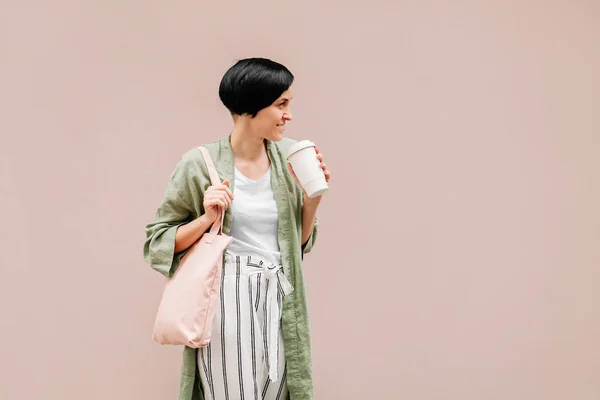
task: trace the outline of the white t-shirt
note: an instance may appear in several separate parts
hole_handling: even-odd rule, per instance
[[[267,262],[280,264],[281,258],[278,241],[278,211],[271,185],[271,166],[266,173],[258,182],[245,177],[236,167],[235,172],[234,199],[231,205],[233,219],[230,234],[234,239],[226,251],[231,254],[256,257]]]

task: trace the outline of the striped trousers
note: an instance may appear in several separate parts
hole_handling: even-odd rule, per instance
[[[284,400],[289,397],[286,382],[286,366],[282,335],[280,325],[283,297],[292,292],[293,288],[283,273],[281,266],[273,265],[253,258],[226,254],[221,281],[220,304],[215,313],[209,346],[198,349],[198,364],[203,392],[206,400]]]

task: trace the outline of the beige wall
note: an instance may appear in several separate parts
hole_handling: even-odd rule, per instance
[[[305,262],[314,339],[314,365],[317,399],[508,400],[600,400],[600,120],[600,3],[593,1],[413,1],[341,2],[318,6],[305,2],[97,1],[3,1],[0,16],[1,247],[0,314],[0,400],[68,399],[176,399],[181,349],[156,346],[150,334],[163,280],[141,259],[145,225],[153,216],[175,163],[186,149],[226,135],[231,123],[217,96],[218,80],[237,58],[262,55],[283,62],[296,74],[294,120],[288,136],[316,140],[333,172],[334,184],[320,211],[322,227],[318,245]]]

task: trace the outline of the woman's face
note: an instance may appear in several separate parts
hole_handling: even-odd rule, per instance
[[[292,116],[290,107],[290,103],[292,98],[292,93],[291,88],[286,91],[273,103],[269,106],[259,111],[255,118],[251,119],[250,122],[252,125],[252,131],[270,141],[279,141],[284,137],[285,126],[287,122],[292,120]]]

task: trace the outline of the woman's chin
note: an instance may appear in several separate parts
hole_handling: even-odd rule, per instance
[[[281,140],[284,136],[284,132],[274,132],[271,136],[270,138],[267,138],[268,140],[277,142]]]

